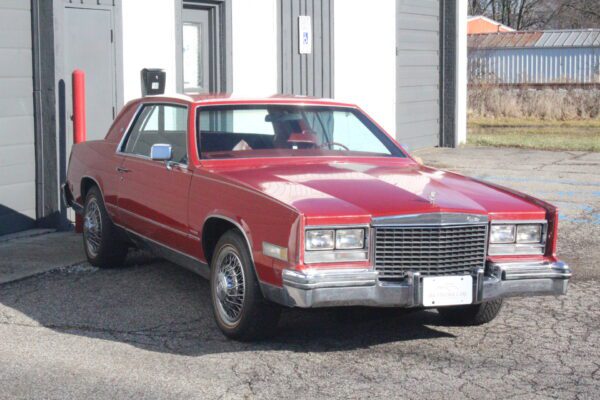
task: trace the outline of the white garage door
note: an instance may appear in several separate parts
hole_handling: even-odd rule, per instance
[[[34,131],[33,104],[32,51],[30,0],[1,0],[0,5],[0,235],[32,227],[36,216]]]
[[[397,140],[411,150],[439,145],[440,117],[440,0],[397,0],[396,16],[397,70]]]

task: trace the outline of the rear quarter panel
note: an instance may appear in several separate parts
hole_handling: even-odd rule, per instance
[[[116,154],[117,147],[132,121],[139,106],[140,101],[132,101],[123,108],[111,126],[104,140],[86,142],[73,145],[69,162],[67,177],[67,182],[74,199],[78,204],[83,205],[85,200],[82,195],[82,182],[84,178],[91,178],[98,184],[103,194],[105,203],[109,213],[113,218],[117,218],[116,205],[119,180],[115,169],[121,163],[121,157]]]
[[[117,217],[116,209],[119,179],[116,169],[121,161],[121,157],[116,154],[113,144],[103,141],[93,141],[79,144],[73,147],[67,179],[74,199],[77,203],[83,205],[85,200],[82,191],[82,183],[85,178],[90,178],[94,180],[100,188],[102,193],[107,210],[112,218]]]

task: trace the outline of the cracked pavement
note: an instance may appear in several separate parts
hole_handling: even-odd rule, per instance
[[[186,270],[139,252],[132,254],[125,269],[99,270],[85,263],[55,270],[14,282],[0,284],[0,398],[42,398],[49,399],[114,398],[292,398],[296,399],[337,398],[477,399],[486,398],[535,399],[600,399],[600,295],[598,266],[600,245],[599,226],[594,224],[600,205],[594,190],[600,191],[600,160],[585,173],[547,172],[558,164],[545,152],[521,153],[495,149],[473,154],[470,148],[457,150],[435,149],[421,156],[430,164],[446,162],[446,168],[504,179],[494,180],[531,193],[548,192],[539,197],[592,206],[566,208],[560,236],[561,253],[574,267],[576,276],[567,296],[510,299],[497,319],[488,325],[468,328],[445,325],[436,312],[357,308],[285,311],[275,337],[260,343],[240,343],[224,339],[213,322],[207,282]],[[494,168],[486,157],[498,157],[514,153],[515,160],[525,159],[539,169]],[[568,190],[579,191],[571,197],[557,193]],[[576,182],[581,179],[582,185],[554,181]],[[532,181],[515,182],[525,176]]]

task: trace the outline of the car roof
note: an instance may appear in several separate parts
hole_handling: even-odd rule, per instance
[[[154,101],[165,101],[174,100],[183,101],[201,106],[204,105],[222,105],[230,104],[234,105],[253,104],[303,104],[348,107],[358,107],[354,104],[329,99],[306,96],[288,95],[284,95],[278,94],[270,96],[243,97],[232,94],[164,94],[166,95],[148,96],[140,99],[145,102]]]

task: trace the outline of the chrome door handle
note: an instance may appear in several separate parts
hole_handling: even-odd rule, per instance
[[[118,173],[127,173],[132,171],[126,168],[121,167],[117,167],[116,169]]]

